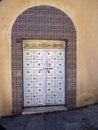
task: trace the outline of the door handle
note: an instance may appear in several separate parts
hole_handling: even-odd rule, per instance
[[[44,68],[47,69],[54,69],[52,68]]]

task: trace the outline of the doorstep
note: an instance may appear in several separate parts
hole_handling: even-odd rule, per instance
[[[28,114],[35,114],[40,113],[51,112],[62,111],[66,111],[68,109],[64,106],[46,106],[44,107],[36,107],[24,108],[22,112],[23,115]]]

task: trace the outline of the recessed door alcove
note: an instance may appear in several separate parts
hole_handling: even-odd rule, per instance
[[[13,25],[12,30],[12,38],[11,36],[12,44],[12,110],[13,114],[18,114],[22,112],[23,106],[23,45],[23,40],[36,40],[62,40],[67,42],[66,46],[65,57],[65,72],[66,70],[65,77],[65,105],[68,109],[75,108],[76,106],[76,31],[72,21],[64,12],[54,7],[49,6],[45,6],[41,5],[43,6],[38,6],[30,8],[26,10],[18,16]]]

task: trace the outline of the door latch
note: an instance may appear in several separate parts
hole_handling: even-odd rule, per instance
[[[52,68],[44,68],[47,69],[54,69]]]

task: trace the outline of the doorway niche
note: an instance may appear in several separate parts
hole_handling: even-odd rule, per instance
[[[63,40],[67,41],[66,50],[65,67],[66,65],[65,71],[66,69],[65,78],[65,107],[69,108],[67,109],[72,109],[76,107],[76,32],[75,27],[71,19],[62,11],[54,7],[42,5],[41,6],[37,6],[35,7],[29,8],[19,15],[15,21],[12,27],[11,35],[11,39],[12,45],[11,43],[12,55],[11,53],[12,57],[12,113],[14,114],[18,114],[22,112],[23,106],[23,49],[22,45],[23,39],[30,39],[35,40],[33,39],[42,40]]]

